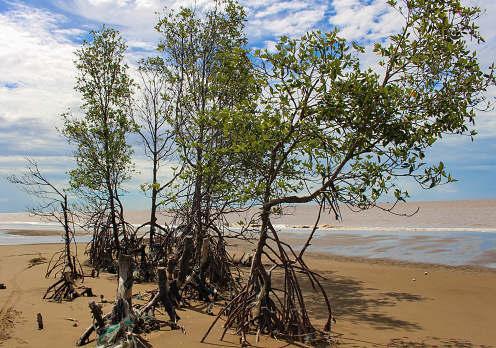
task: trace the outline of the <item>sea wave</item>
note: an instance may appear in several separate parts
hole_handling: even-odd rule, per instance
[[[455,227],[405,227],[365,226],[343,226],[329,225],[326,224],[322,225],[318,225],[316,229],[329,230],[354,230],[377,231],[436,231],[443,232],[441,231],[450,232],[456,231],[465,232],[486,232],[495,233],[496,229],[492,228],[477,228]],[[311,229],[315,226],[303,225],[291,225],[279,224],[274,226],[274,228],[282,230],[301,229]]]
[[[0,224],[13,225],[21,225],[40,226],[60,226],[60,223],[52,222],[29,221],[28,221],[0,221]]]
[[[317,226],[317,229],[324,230],[350,230],[361,231],[359,230],[368,231],[419,231],[458,232],[483,232],[496,233],[496,228],[484,228],[452,227],[416,227],[394,226],[346,226],[323,224]],[[31,229],[38,227],[48,227],[61,226],[60,223],[50,222],[16,221],[0,221],[0,225],[6,225],[5,227],[9,228],[13,226],[25,226]],[[274,228],[278,230],[310,229],[311,229],[315,226],[309,225],[274,224]],[[231,225],[230,228],[238,228],[245,227],[247,226]],[[142,226],[142,224],[138,224],[132,223],[131,225],[136,228]],[[175,228],[175,225],[171,225],[170,228]]]

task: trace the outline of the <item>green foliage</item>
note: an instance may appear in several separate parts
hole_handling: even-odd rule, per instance
[[[489,106],[484,94],[488,86],[495,84],[492,66],[487,74],[481,71],[475,54],[466,47],[467,38],[483,42],[473,21],[479,14],[479,9],[465,8],[456,0],[427,1],[407,0],[405,8],[396,7],[405,20],[405,26],[398,35],[392,35],[388,44],[375,44],[374,52],[382,56],[381,64],[385,71],[361,70],[359,60],[365,49],[354,43],[350,46],[334,32],[329,33],[311,32],[299,39],[281,38],[274,54],[263,50],[256,53],[267,77],[267,88],[258,101],[245,104],[224,120],[225,132],[231,134],[236,151],[243,155],[248,165],[263,173],[261,182],[248,192],[258,195],[260,201],[268,208],[283,203],[304,203],[324,195],[334,202],[339,201],[365,208],[386,193],[392,192],[397,200],[404,200],[409,194],[396,187],[399,178],[408,177],[415,179],[424,188],[431,188],[444,183],[455,181],[445,170],[443,163],[429,166],[424,163],[425,151],[445,134],[464,134],[473,136],[467,125],[474,122],[475,108],[483,109]]]
[[[182,7],[177,14],[172,11],[156,25],[157,30],[163,34],[159,49],[163,54],[170,88],[167,94],[173,98],[176,107],[168,120],[175,133],[175,139],[178,149],[179,161],[185,164],[178,172],[178,182],[182,191],[173,193],[172,197],[181,203],[188,202],[184,207],[191,207],[197,215],[204,210],[206,216],[210,215],[208,209],[222,209],[231,202],[240,201],[239,188],[248,175],[248,170],[244,171],[236,160],[236,154],[231,151],[232,141],[229,134],[223,127],[224,114],[230,112],[236,105],[251,98],[260,91],[249,56],[249,52],[246,48],[247,40],[243,32],[246,15],[242,7],[233,1],[218,1],[204,15],[200,15],[193,10]]]
[[[218,1],[212,9],[202,18],[193,10],[183,7],[177,15],[171,10],[167,16],[159,21],[156,28],[162,35],[162,39],[157,49],[165,54],[164,60],[168,68],[170,82],[175,84],[178,101],[181,114],[188,113],[198,117],[208,110],[218,110],[232,106],[251,91],[251,82],[249,78],[251,66],[246,49],[247,40],[243,33],[245,18],[245,11],[233,1]]]
[[[132,81],[127,73],[127,66],[124,62],[125,43],[115,30],[103,27],[102,31],[92,31],[93,41],[84,43],[81,49],[76,52],[77,58],[75,63],[79,73],[77,79],[75,89],[82,94],[84,103],[81,109],[85,116],[81,119],[73,117],[71,112],[62,115],[64,126],[61,133],[68,138],[69,142],[78,145],[75,154],[77,168],[70,172],[72,188],[78,190],[89,190],[100,192],[116,191],[122,182],[129,179],[133,167],[131,161],[132,147],[126,143],[126,136],[136,128],[128,116],[131,93]]]

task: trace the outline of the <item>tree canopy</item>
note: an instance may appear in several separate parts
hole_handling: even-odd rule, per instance
[[[183,223],[187,224],[189,229],[194,228],[199,235],[204,235],[203,227],[222,220],[222,215],[218,212],[225,212],[225,207],[239,202],[239,197],[235,197],[232,192],[245,175],[237,163],[233,161],[232,153],[226,150],[231,146],[231,141],[218,122],[221,113],[230,111],[238,104],[253,97],[257,92],[257,87],[247,45],[247,40],[243,32],[246,15],[242,7],[233,1],[216,1],[211,9],[202,14],[197,13],[194,9],[182,8],[177,14],[171,11],[157,24],[156,28],[163,36],[158,48],[163,58],[167,76],[167,95],[173,102],[173,111],[168,117],[178,151],[181,174],[176,181],[175,201],[182,206],[182,211],[187,213],[183,218]]]
[[[72,189],[84,197],[98,220],[109,221],[113,232],[114,248],[119,249],[119,234],[123,227],[122,206],[119,198],[122,183],[129,179],[134,166],[131,161],[132,150],[126,139],[127,135],[136,129],[129,116],[133,81],[127,73],[127,65],[124,61],[124,54],[127,47],[116,30],[103,27],[102,31],[92,31],[93,41],[84,43],[81,49],[76,52],[77,59],[75,63],[78,70],[75,89],[81,93],[84,102],[80,110],[85,114],[83,118],[74,117],[71,112],[62,115],[64,126],[61,131],[70,143],[77,145],[74,155],[77,167],[70,171]]]
[[[381,196],[393,192],[397,201],[405,200],[409,193],[402,189],[399,179],[408,178],[415,180],[424,188],[431,188],[454,180],[445,170],[443,163],[428,166],[425,161],[426,150],[446,134],[474,136],[467,125],[474,122],[475,109],[489,107],[485,94],[488,86],[495,86],[494,66],[484,73],[477,62],[476,53],[467,48],[467,40],[483,41],[473,22],[480,12],[478,8],[465,8],[456,0],[427,1],[421,0],[407,0],[400,6],[394,1],[388,1],[404,19],[404,27],[385,44],[377,42],[373,51],[380,56],[382,72],[362,67],[360,61],[365,53],[364,47],[341,39],[337,30],[329,33],[310,32],[298,39],[282,37],[273,53],[262,49],[255,54],[266,78],[266,88],[257,100],[245,103],[234,112],[226,113],[222,124],[233,139],[233,150],[243,157],[245,162],[259,173],[259,180],[247,188],[262,205],[260,235],[248,281],[241,294],[230,304],[231,312],[239,317],[229,316],[224,328],[236,327],[244,343],[254,318],[258,319],[253,329],[258,332],[266,330],[273,336],[282,335],[291,339],[303,340],[317,333],[308,317],[296,274],[304,273],[314,285],[320,282],[301,259],[313,233],[298,255],[280,239],[271,222],[271,214],[286,205],[312,202],[325,203],[339,217],[340,202],[359,210],[374,206]],[[273,300],[272,271],[278,268],[284,271],[284,291]],[[265,304],[266,313],[259,306],[251,307],[248,300],[254,296]],[[262,261],[264,255],[275,265],[268,271]],[[329,302],[323,291],[329,311],[328,330],[332,319]],[[298,315],[288,314],[296,307],[302,309]],[[267,245],[271,240],[277,247]]]
[[[348,45],[336,31],[329,33],[311,32],[299,39],[281,38],[274,54],[263,50],[257,53],[268,80],[268,89],[258,101],[244,109],[224,124],[241,137],[255,130],[249,141],[236,141],[239,151],[247,149],[254,167],[268,168],[264,188],[270,186],[275,189],[269,195],[273,205],[284,203],[305,203],[325,193],[343,202],[365,207],[393,189],[396,199],[403,200],[408,196],[408,192],[395,187],[399,177],[411,177],[426,189],[453,180],[446,172],[443,163],[429,167],[424,163],[425,151],[445,134],[457,134],[474,135],[467,125],[474,122],[475,110],[489,106],[485,93],[489,85],[494,85],[493,67],[486,73],[480,69],[475,53],[467,49],[467,39],[483,41],[473,23],[480,10],[462,7],[458,1],[407,1],[405,8],[390,2],[405,19],[405,24],[400,33],[392,36],[387,44],[376,43],[374,52],[382,57],[380,64],[382,71],[361,68],[360,57],[365,53],[364,48],[356,44]],[[277,194],[282,188],[294,191],[299,195]],[[301,193],[304,187],[309,194]],[[251,156],[256,151],[260,156]]]

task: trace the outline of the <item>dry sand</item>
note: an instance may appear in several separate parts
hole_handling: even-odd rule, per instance
[[[369,260],[308,254],[307,263],[311,268],[320,272],[326,279],[323,283],[332,302],[337,323],[332,328],[334,338],[344,347],[387,347],[436,348],[440,347],[479,348],[496,347],[496,291],[496,271],[491,269],[404,263],[382,260]],[[59,304],[41,300],[45,291],[56,279],[44,279],[48,260],[62,245],[33,245],[0,246],[0,283],[6,284],[6,289],[0,290],[0,347],[73,347],[85,328],[91,324],[91,316],[86,297]],[[199,342],[213,320],[211,316],[205,315],[205,305],[197,305],[178,311],[181,318],[179,324],[184,326],[186,333],[166,329],[144,336],[150,347],[170,346],[175,347],[237,347],[240,343],[235,335],[227,335],[225,341],[220,342],[220,324],[215,327],[204,345]],[[114,299],[117,283],[114,275],[102,273],[99,278],[86,278],[84,285],[93,288],[94,293],[110,300]],[[325,306],[320,295],[310,292],[308,284],[304,284],[307,305],[311,318],[315,319],[318,327],[322,327],[326,318]],[[260,347],[287,347],[298,346],[283,342],[264,338],[256,345],[254,337],[249,337],[250,343]],[[154,288],[155,284],[136,284],[132,289],[135,294]],[[36,319],[37,312],[43,315],[44,329],[39,331]],[[104,313],[110,312],[111,304],[105,304]],[[77,327],[72,320],[67,318],[77,319]],[[85,346],[92,347],[93,341]]]

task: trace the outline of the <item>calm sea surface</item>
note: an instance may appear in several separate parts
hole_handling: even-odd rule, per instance
[[[379,208],[355,213],[347,207],[340,207],[341,220],[336,220],[334,214],[323,213],[319,222],[317,230],[308,251],[321,252],[349,256],[358,256],[368,258],[386,258],[406,261],[436,263],[447,265],[474,265],[492,268],[496,268],[496,199],[492,200],[477,200],[403,203],[395,207],[393,214],[384,210],[392,208],[392,204],[384,204]],[[29,236],[9,234],[9,231],[29,230],[46,231],[56,230],[62,232],[58,224],[44,223],[24,213],[0,213],[0,245],[19,244],[62,243],[61,236]],[[319,209],[315,206],[300,206],[296,208],[289,208],[286,214],[273,222],[281,232],[281,237],[296,249],[301,248],[315,221]],[[126,218],[129,222],[138,225],[147,221],[148,213],[144,211],[131,211],[126,213]],[[230,217],[229,222],[235,223],[257,213],[258,209],[252,209],[248,214]],[[85,243],[91,240],[91,236],[77,236],[77,242]],[[164,216],[158,219],[159,223],[170,222],[168,217]]]

